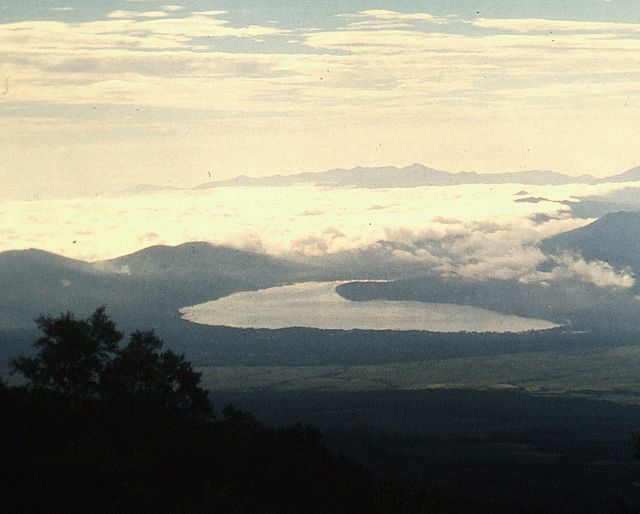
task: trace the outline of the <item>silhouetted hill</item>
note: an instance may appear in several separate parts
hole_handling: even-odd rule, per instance
[[[9,251],[0,253],[0,329],[9,329],[31,327],[35,317],[44,312],[59,312],[85,305],[85,302],[102,304],[109,299],[109,289],[123,293],[118,277],[112,278],[98,270],[88,263],[63,257],[44,251],[31,249],[22,251]]]
[[[543,283],[523,283],[515,279],[503,280],[471,281],[453,277],[446,278],[431,276],[384,282],[353,282],[337,286],[336,291],[343,297],[352,301],[389,300],[468,305],[506,314],[546,320],[570,326],[572,330],[636,327],[640,311],[640,305],[634,300],[635,290],[602,288],[590,283],[570,279],[556,280],[551,285]]]
[[[0,330],[30,329],[35,318],[42,314],[56,314],[70,310],[84,316],[97,305],[109,305],[109,310],[124,326],[153,324],[173,318],[180,319],[178,308],[224,296],[240,290],[260,288],[291,281],[304,274],[304,267],[262,255],[201,243],[188,243],[177,247],[161,246],[153,247],[116,259],[91,264],[38,250],[10,251],[0,253]]]
[[[53,268],[64,270],[92,273],[96,272],[89,263],[79,260],[68,258],[49,252],[33,248],[25,250],[13,250],[0,252],[0,277],[8,274],[37,273],[41,273]]]
[[[261,282],[276,277],[280,280],[288,278],[292,274],[303,271],[300,265],[265,255],[202,242],[190,242],[173,247],[162,245],[150,247],[122,257],[95,263],[96,267],[137,276],[173,279],[179,276],[181,280],[196,276],[196,281],[200,281],[207,277],[216,277],[223,276],[241,278],[245,280],[256,280]]]
[[[637,166],[626,171],[622,173],[601,179],[597,180],[597,183],[606,183],[625,182],[629,182],[640,181],[640,166]]]
[[[251,290],[307,280],[343,280],[383,278],[394,282],[352,284],[339,287],[338,291],[349,300],[411,300],[476,306],[497,312],[547,320],[570,325],[570,330],[608,330],[610,334],[621,334],[638,327],[639,312],[634,289],[603,288],[575,279],[556,280],[550,284],[527,284],[514,280],[493,280],[470,282],[453,277],[426,276],[423,268],[418,272],[414,265],[392,260],[382,244],[366,251],[348,252],[326,259],[310,260],[308,265],[290,262],[268,256],[202,243],[189,243],[174,247],[156,246],[115,259],[90,264],[35,250],[0,252],[0,362],[23,352],[34,338],[32,320],[43,314],[54,315],[71,310],[81,317],[103,304],[126,332],[134,328],[155,328],[160,336],[171,341],[180,352],[186,351],[201,365],[286,363],[311,364],[406,360],[405,349],[416,359],[426,358],[431,350],[421,342],[415,348],[408,343],[418,335],[408,335],[401,341],[397,333],[350,332],[311,330],[252,331],[201,326],[182,320],[178,309],[245,290]],[[454,348],[448,344],[445,353]],[[360,337],[364,346],[356,344]]]
[[[543,250],[552,253],[572,252],[578,253],[588,260],[598,260],[607,262],[615,267],[630,267],[636,271],[640,270],[640,212],[628,212],[622,211],[608,214],[596,221],[584,227],[559,234],[544,241],[541,246]]]
[[[517,183],[532,185],[558,185],[572,183],[588,183],[594,181],[594,177],[586,175],[574,177],[550,171],[531,171],[500,173],[488,173],[464,172],[452,173],[431,168],[416,163],[403,168],[390,166],[382,167],[358,167],[350,169],[336,169],[323,172],[307,172],[290,175],[277,175],[266,177],[254,177],[241,176],[228,180],[209,182],[200,185],[197,189],[204,189],[220,187],[241,186],[285,187],[300,184],[339,187],[383,188],[456,185],[463,184],[494,184]]]

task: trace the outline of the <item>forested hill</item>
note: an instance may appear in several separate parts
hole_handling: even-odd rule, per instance
[[[143,323],[153,323],[168,317],[179,317],[178,308],[217,298],[237,291],[279,284],[304,276],[305,267],[263,255],[202,243],[187,243],[176,247],[160,246],[152,247],[113,260],[91,263],[74,260],[38,250],[10,251],[0,253],[0,289],[1,293],[0,330],[31,328],[33,319],[44,313],[57,313],[69,310],[85,315],[97,305],[107,305],[116,319],[127,326]]]

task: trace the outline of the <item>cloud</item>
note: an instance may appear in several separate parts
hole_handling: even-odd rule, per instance
[[[407,29],[411,27],[411,25],[391,20],[363,20],[351,22],[345,27],[350,30],[370,29],[374,30],[389,29]]]
[[[377,9],[342,15],[348,30],[295,31],[281,27],[253,25],[238,28],[223,18],[227,13],[221,10],[197,11],[177,18],[181,5],[169,5],[153,11],[116,10],[108,13],[106,20],[77,23],[33,21],[0,25],[0,43],[9,57],[2,67],[5,75],[11,75],[20,87],[20,101],[94,102],[99,101],[216,110],[297,114],[301,112],[338,116],[342,113],[358,117],[372,114],[441,117],[453,113],[475,117],[486,110],[487,102],[498,112],[541,103],[540,99],[550,102],[570,101],[576,110],[596,98],[603,110],[614,97],[638,98],[638,78],[629,74],[636,66],[632,50],[640,50],[640,40],[614,34],[604,37],[598,25],[576,23],[585,33],[566,35],[554,41],[545,34],[530,34],[524,27],[546,27],[543,20],[536,25],[529,20],[473,20],[468,23],[481,28],[492,22],[497,33],[465,34],[445,29],[456,19],[438,17],[428,13],[406,13]],[[215,39],[257,39],[296,35],[297,52],[229,52],[216,49]],[[94,74],[68,76],[57,64],[79,59],[80,50],[84,59],[111,64],[94,70]],[[118,73],[124,79],[114,91],[104,80],[103,71]],[[415,21],[438,28],[437,32],[422,30]],[[140,69],[150,69],[157,61],[156,72],[140,74]],[[616,29],[627,30],[636,24],[616,24]],[[169,81],[176,73],[185,77],[183,82]],[[227,66],[229,74],[217,75],[216,70]],[[44,87],[51,82],[65,87]],[[246,71],[235,63],[243,60]],[[513,34],[512,27],[524,29]]]
[[[437,25],[450,23],[452,19],[445,17],[438,17],[426,12],[418,13],[404,13],[390,10],[376,9],[371,9],[352,14],[347,13],[339,15],[339,17],[350,18],[365,18],[386,21],[396,21],[400,20],[425,22],[429,24],[435,24]]]
[[[142,235],[138,237],[138,240],[143,243],[151,242],[156,240],[160,237],[159,236],[156,232],[149,232],[147,233]]]
[[[635,285],[635,277],[630,269],[616,269],[606,262],[600,261],[585,261],[581,256],[565,253],[559,256],[552,256],[548,257],[554,265],[551,271],[537,271],[529,275],[522,276],[520,280],[525,283],[540,282],[549,282],[566,279],[574,279],[593,284],[601,288],[622,289],[629,289]]]
[[[506,30],[520,33],[535,32],[557,33],[568,32],[597,33],[602,32],[606,33],[629,32],[633,33],[640,32],[640,23],[599,22],[566,20],[542,19],[500,19],[478,18],[471,20],[467,20],[464,22],[477,27],[487,29]]]
[[[557,220],[538,226],[526,218],[541,207],[528,204],[514,204],[512,200],[518,185],[503,185],[491,190],[483,186],[459,186],[448,188],[427,188],[373,190],[328,189],[307,187],[279,188],[225,188],[197,191],[167,191],[136,196],[90,197],[74,200],[40,200],[35,211],[31,202],[3,202],[3,215],[0,219],[0,229],[18,229],[25,239],[41,232],[49,235],[40,242],[48,250],[76,256],[79,249],[67,244],[69,231],[91,231],[84,244],[97,254],[115,256],[139,249],[139,236],[151,233],[158,234],[158,243],[175,244],[191,240],[209,240],[234,246],[249,245],[277,255],[292,254],[305,248],[335,253],[366,248],[381,241],[393,242],[396,248],[415,252],[422,249],[441,256],[457,255],[458,262],[467,263],[481,255],[505,253],[512,246],[529,243],[554,232],[576,227],[588,221]],[[316,211],[315,216],[297,216],[304,211]],[[550,204],[547,211],[556,211],[555,205]],[[584,191],[587,186],[581,186],[576,192]],[[372,204],[382,207],[371,211]],[[291,241],[299,241],[293,250]],[[90,214],[83,216],[76,215],[85,211]]]
[[[313,188],[309,187],[273,188],[239,188],[154,192],[142,195],[106,196],[4,203],[0,224],[0,233],[12,233],[14,239],[5,238],[2,250],[35,246],[47,250],[78,258],[104,259],[130,253],[150,244],[178,244],[189,241],[206,241],[301,260],[317,257],[363,258],[382,269],[400,263],[417,273],[432,273],[478,281],[498,279],[543,283],[569,279],[592,283],[600,287],[629,288],[635,280],[628,270],[616,270],[604,262],[586,262],[581,257],[566,254],[558,257],[548,257],[539,248],[540,241],[553,235],[585,225],[591,220],[567,218],[568,207],[549,202],[534,205],[513,202],[514,194],[522,187],[514,184],[374,190]],[[573,185],[555,187],[530,186],[529,191],[537,196],[567,197],[611,190],[611,185]],[[551,219],[541,223],[531,220],[531,214],[541,210]],[[82,245],[71,245],[70,233],[82,235]]]
[[[109,12],[107,15],[108,18],[113,18],[117,19],[124,18],[135,18],[135,17],[137,13],[136,11],[126,10],[116,10]]]
[[[318,256],[327,254],[329,248],[329,244],[324,238],[317,236],[306,236],[308,237],[299,238],[291,242],[291,249],[294,254],[301,254],[305,256]]]
[[[582,257],[566,253],[559,256],[548,256],[539,249],[538,242],[545,237],[545,230],[541,231],[521,220],[517,224],[501,226],[475,223],[460,225],[459,230],[448,232],[441,236],[422,239],[406,230],[396,230],[391,234],[386,248],[392,248],[391,255],[396,259],[425,264],[425,270],[445,276],[452,275],[471,281],[506,280],[518,280],[524,283],[549,283],[566,279],[590,283],[602,288],[627,289],[634,286],[635,278],[629,269],[617,269],[602,261],[585,261]],[[550,261],[552,265],[551,271],[539,271],[542,264],[548,266]],[[553,231],[563,230],[556,226]],[[576,224],[574,219],[570,224]]]
[[[0,44],[8,57],[0,67],[0,76],[12,77],[12,100],[25,102],[137,104],[180,108],[237,109],[240,102],[231,100],[230,95],[247,100],[241,110],[256,110],[250,98],[260,93],[266,97],[279,84],[260,84],[253,75],[259,73],[264,80],[269,80],[274,73],[284,73],[277,69],[279,58],[271,56],[216,52],[201,53],[201,39],[256,39],[283,34],[281,28],[256,26],[236,27],[218,17],[224,13],[220,11],[175,18],[168,11],[145,11],[117,10],[109,13],[106,20],[92,22],[70,23],[47,21],[20,22],[0,25]],[[94,63],[93,67],[80,68],[72,63]],[[220,102],[211,102],[218,97]]]
[[[159,18],[169,16],[168,12],[162,11],[147,11],[143,12],[139,12],[136,17],[145,18]]]
[[[439,234],[435,227],[426,232],[416,233],[407,229],[395,229],[388,232],[387,242],[395,247],[394,255],[417,262],[422,259],[430,271],[442,275],[454,275],[470,280],[515,279],[533,272],[546,257],[535,245],[544,237],[544,230],[528,220],[520,220],[506,223],[479,222],[471,221],[466,222],[460,221],[455,225],[447,224]]]
[[[194,11],[193,10],[192,15],[217,17],[222,15],[227,14],[227,11],[221,10],[207,10],[205,11]]]
[[[143,164],[148,155],[167,152],[165,137],[176,138],[176,147],[193,166],[181,168],[188,182],[207,164],[212,139],[216,138],[216,159],[227,176],[238,173],[292,172],[305,167],[352,166],[422,160],[442,169],[556,169],[572,172],[600,172],[607,167],[626,166],[632,158],[628,151],[637,141],[637,120],[640,113],[640,71],[636,71],[640,40],[637,24],[542,20],[465,20],[422,12],[403,13],[382,8],[339,15],[329,27],[306,28],[288,27],[284,18],[280,23],[240,26],[226,10],[190,11],[173,4],[123,3],[121,8],[96,19],[70,23],[36,20],[0,24],[0,94],[6,77],[10,77],[10,93],[3,95],[1,132],[15,138],[0,151],[0,162],[16,162],[12,182],[21,181],[21,165],[37,178],[40,167],[33,155],[39,152],[47,162],[57,161],[60,175],[70,164],[54,157],[59,147],[66,146],[74,166],[85,166],[80,156],[90,144],[117,146],[116,154],[127,149],[138,173],[154,176],[174,173],[165,159]],[[120,112],[95,119],[70,106],[93,109],[96,105],[164,110],[152,120],[135,110],[132,118],[124,118]],[[96,156],[94,178],[108,176],[112,157],[103,152]],[[199,112],[198,124],[182,121],[192,112]],[[19,116],[9,110],[26,105]],[[33,133],[48,140],[32,139]]]

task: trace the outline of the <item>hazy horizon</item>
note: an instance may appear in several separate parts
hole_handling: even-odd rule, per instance
[[[469,0],[455,3],[406,0],[383,6],[360,0],[320,3],[193,0],[183,5],[156,1],[110,0],[96,4],[72,0],[40,4],[12,3],[0,4],[0,40],[5,56],[0,67],[0,114],[1,118],[0,179],[6,199],[56,195],[85,196],[124,189],[140,182],[183,187],[239,175],[260,176],[363,166],[403,166],[417,161],[441,170],[492,172],[531,170],[552,170],[571,175],[587,173],[600,177],[624,171],[640,162],[630,149],[637,148],[640,74],[635,57],[640,46],[640,6],[630,0],[572,0],[561,5],[499,0],[481,8]]]
[[[154,181],[152,176],[147,180],[140,180],[136,177],[131,178],[130,182],[119,184],[104,185],[104,189],[96,188],[90,191],[62,190],[44,187],[38,190],[14,192],[9,188],[0,192],[0,200],[12,201],[81,199],[122,196],[133,194],[150,194],[174,191],[196,191],[210,184],[223,183],[237,179],[261,179],[279,177],[293,177],[303,174],[315,174],[320,175],[325,172],[340,170],[348,171],[361,169],[366,170],[374,170],[386,168],[393,168],[402,170],[416,165],[453,175],[460,173],[475,173],[480,176],[484,175],[501,174],[507,175],[531,172],[549,172],[568,177],[579,178],[585,176],[591,176],[597,180],[601,180],[618,175],[630,170],[640,167],[635,165],[628,169],[612,170],[596,175],[591,175],[587,173],[566,173],[560,170],[542,169],[498,169],[492,170],[474,169],[446,169],[436,168],[422,162],[408,162],[403,164],[391,163],[369,166],[355,165],[348,167],[336,167],[324,169],[302,169],[285,172],[263,173],[241,173],[222,178],[208,172],[206,176],[197,179],[192,183],[177,185],[165,180]],[[611,187],[617,187],[626,183],[616,183]],[[522,184],[522,188],[528,188],[529,184]],[[341,186],[357,188],[359,186]]]

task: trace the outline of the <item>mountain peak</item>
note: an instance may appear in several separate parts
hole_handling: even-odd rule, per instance
[[[37,269],[52,267],[60,269],[77,270],[88,272],[95,272],[91,265],[83,261],[69,258],[44,250],[33,248],[18,250],[11,250],[0,252],[0,262],[5,269],[8,269],[16,266],[20,267],[39,268]]]
[[[640,181],[640,166],[636,166],[620,174],[605,178],[600,180],[599,182],[625,182]]]
[[[403,169],[407,171],[421,170],[432,169],[420,163],[416,162],[404,168]]]
[[[545,240],[541,246],[543,250],[555,253],[564,252],[577,252],[589,261],[604,261],[616,267],[623,267],[630,266],[637,270],[640,263],[640,212],[618,211],[607,215],[583,227],[563,233]]]

